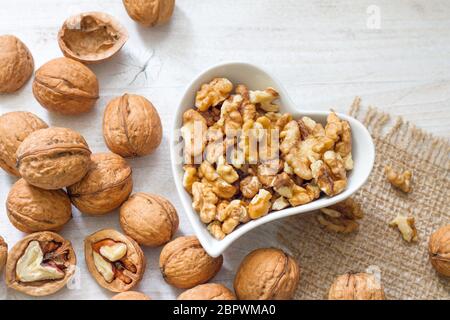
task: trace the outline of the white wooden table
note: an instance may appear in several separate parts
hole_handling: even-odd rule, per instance
[[[175,191],[169,164],[168,131],[176,105],[184,87],[194,75],[209,65],[228,60],[250,61],[264,66],[283,82],[300,109],[327,109],[331,107],[345,112],[356,94],[361,95],[364,104],[370,104],[411,121],[423,128],[438,135],[450,137],[450,8],[447,0],[359,0],[323,0],[319,1],[281,0],[179,0],[172,20],[168,25],[151,29],[140,27],[129,18],[119,0],[16,0],[2,2],[0,13],[0,34],[14,34],[25,42],[34,55],[36,67],[61,54],[56,39],[59,27],[69,15],[85,11],[104,11],[118,18],[129,29],[130,39],[119,55],[104,64],[92,67],[101,82],[100,98],[94,111],[80,117],[69,117],[50,114],[37,103],[31,92],[31,82],[16,94],[0,97],[0,113],[18,110],[27,110],[35,113],[52,125],[70,127],[82,133],[94,152],[107,151],[101,133],[101,119],[105,104],[113,97],[128,92],[144,95],[152,101],[159,111],[165,129],[163,143],[154,155],[130,161],[134,171],[134,190],[158,193],[170,199],[179,210],[181,225],[178,235],[191,233],[191,228],[183,212]],[[56,299],[107,299],[113,295],[99,287],[87,272],[84,261],[82,243],[85,236],[101,228],[110,227],[120,229],[116,212],[101,218],[82,216],[74,208],[74,217],[61,233],[73,242],[78,258],[79,271],[75,285],[50,297]],[[241,259],[252,249],[265,246],[277,246],[276,229],[283,221],[260,228],[243,237],[226,252],[224,266],[215,280],[231,287],[234,273]],[[148,265],[144,279],[136,289],[145,292],[155,299],[174,298],[181,292],[165,284],[159,271],[158,261],[161,248],[151,249],[145,248]],[[0,233],[11,246],[24,235],[10,224],[4,208],[0,213]],[[0,203],[4,203],[10,187],[15,180],[2,171],[0,175]],[[0,299],[20,299],[28,297],[6,289],[2,279],[0,285]]]

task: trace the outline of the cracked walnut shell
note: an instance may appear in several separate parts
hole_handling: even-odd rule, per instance
[[[450,277],[450,224],[442,227],[433,233],[430,238],[429,243],[429,255],[431,263],[436,270],[436,271],[445,276]]]
[[[9,254],[5,272],[6,274],[6,283],[8,287],[32,296],[43,296],[52,294],[63,288],[75,273],[76,265],[76,258],[75,253],[70,242],[54,232],[38,232],[27,236],[18,242],[11,250]]]
[[[111,151],[125,157],[135,157],[147,155],[151,153],[160,145],[162,138],[162,127],[160,118],[157,111],[151,102],[142,96],[131,94],[126,94],[116,98],[109,102],[105,110],[103,120],[103,134],[105,142]]]
[[[5,265],[7,261],[8,251],[8,246],[7,244],[1,236],[0,237],[0,273],[2,272]]]
[[[190,288],[206,282],[215,276],[219,271],[223,263],[223,257],[221,256],[214,258],[208,255],[195,236],[185,236],[177,238],[165,245],[160,255],[159,266],[165,281],[174,286],[180,288]]]
[[[97,63],[110,58],[119,51],[128,39],[128,34],[125,28],[114,18],[106,13],[98,12],[87,12],[70,17],[65,21],[58,34],[58,43],[64,55],[69,58],[85,63]]]
[[[87,67],[81,63],[72,59],[66,58],[58,58],[50,61],[43,65],[36,71],[33,86],[33,93],[38,102],[49,111],[69,115],[73,115],[88,112],[93,108],[99,96],[99,85],[96,75]]]
[[[178,296],[177,300],[236,300],[235,294],[225,286],[221,284],[211,283],[202,284],[195,287],[184,292]]]
[[[9,112],[0,116],[0,167],[9,173],[16,176],[20,176],[20,175],[16,167],[16,153],[19,146],[26,137],[31,133],[39,129],[43,129],[48,127],[46,123],[38,117],[29,112],[18,111],[16,112]]]
[[[131,289],[141,281],[147,264],[143,253],[137,242],[125,235],[113,229],[103,229],[92,234],[85,239],[85,258],[88,269],[91,274],[100,286],[113,292],[123,292]]]
[[[17,151],[17,167],[22,177],[29,183],[43,189],[59,189],[73,184],[81,180],[87,172],[91,161],[90,156],[91,152],[86,142],[82,136],[74,130],[66,128],[53,127],[39,130],[32,133],[22,142]]]
[[[380,281],[373,274],[363,273],[347,273],[336,278],[329,291],[328,296],[328,300],[385,300],[385,295],[383,286]]]
[[[126,291],[117,294],[110,299],[113,300],[150,300],[152,299],[148,296],[140,292],[134,291]]]
[[[239,300],[283,300],[292,299],[297,288],[300,278],[300,269],[297,263],[291,256],[279,249],[273,248],[261,248],[253,251],[245,257],[238,269],[234,282],[234,289]]]
[[[16,91],[23,87],[26,82],[28,81],[32,74],[34,69],[34,61],[31,53],[24,43],[16,37],[12,35],[0,35],[0,93],[11,93]]]
[[[144,26],[150,27],[167,23],[170,19],[173,13],[175,5],[175,0],[123,0],[123,3],[128,14],[131,18],[139,23]]]
[[[10,221],[16,228],[23,232],[29,233],[41,231],[59,231],[72,217],[71,205],[70,200],[65,191],[61,189],[57,190],[46,190],[35,187],[27,183],[24,179],[19,179],[12,187],[8,195],[6,203],[7,214]]]
[[[169,242],[178,229],[179,223],[179,219],[175,208],[168,200],[159,195],[144,193],[136,193],[131,196],[122,206],[120,210],[120,223],[122,228],[127,235],[142,245],[156,247]]]
[[[91,162],[89,170],[85,176],[78,182],[68,187],[67,190],[72,203],[82,212],[87,214],[100,215],[108,213],[119,207],[128,197],[131,193],[133,184],[132,179],[132,169],[122,157],[113,153],[101,153],[91,155]]]

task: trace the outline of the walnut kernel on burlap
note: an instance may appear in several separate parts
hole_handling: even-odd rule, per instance
[[[388,299],[450,299],[450,279],[439,276],[432,267],[428,259],[427,243],[432,232],[442,226],[450,223],[450,142],[443,138],[437,138],[400,119],[388,130],[389,116],[373,108],[363,111],[359,107],[360,99],[356,98],[348,113],[363,122],[372,134],[376,149],[376,158],[373,172],[364,186],[354,195],[354,199],[364,208],[365,216],[360,222],[359,231],[349,235],[330,233],[321,228],[314,217],[317,213],[295,216],[285,220],[279,225],[278,236],[280,242],[299,262],[302,268],[300,284],[295,296],[296,299],[324,299],[335,277],[350,271],[358,271],[381,272],[381,278]],[[398,212],[415,217],[419,239],[417,243],[409,244],[402,240],[400,233],[389,227],[389,221],[396,217]],[[410,169],[413,173],[413,190],[409,195],[393,188],[387,180],[384,173],[384,165],[390,165],[397,170]],[[388,129],[386,134],[382,133],[384,128]]]

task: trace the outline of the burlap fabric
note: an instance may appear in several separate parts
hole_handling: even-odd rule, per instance
[[[450,299],[450,279],[439,276],[434,270],[428,260],[428,240],[432,232],[441,226],[450,223],[450,144],[448,140],[434,137],[399,118],[392,126],[388,115],[371,108],[364,110],[360,106],[358,97],[350,109],[350,114],[364,123],[372,134],[376,148],[376,158],[373,171],[367,183],[353,196],[362,206],[366,215],[360,222],[360,229],[355,233],[346,235],[330,233],[322,229],[315,218],[315,213],[290,218],[279,226],[278,237],[284,248],[295,256],[302,268],[301,282],[296,295],[296,299],[319,299],[326,298],[327,292],[335,277],[349,271],[361,271],[380,272],[382,282],[388,299]],[[409,195],[396,190],[385,180],[384,169],[387,163],[395,169],[410,169],[413,173],[413,190]],[[399,213],[415,216],[419,238],[419,242],[410,244],[402,240],[400,233],[387,225]]]

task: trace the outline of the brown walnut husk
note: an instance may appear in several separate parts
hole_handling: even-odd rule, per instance
[[[169,21],[173,13],[175,5],[175,0],[122,0],[128,14],[132,19],[145,26],[150,27],[163,24]]]
[[[157,111],[150,101],[140,95],[124,94],[123,96],[115,98],[109,102],[105,109],[103,121],[103,135],[108,148],[113,152],[125,157],[134,157],[147,155],[151,153],[160,145],[162,138],[162,127],[160,118]]]
[[[0,93],[11,93],[16,91],[22,87],[28,81],[32,74],[34,69],[34,60],[29,50],[21,40],[12,35],[0,35]]]
[[[7,244],[1,236],[0,237],[0,273],[2,272],[5,265],[7,261],[8,251],[8,246]]]
[[[385,300],[385,295],[383,286],[375,276],[376,275],[365,273],[347,273],[336,278],[329,291],[328,298],[330,300]]]
[[[279,249],[273,248],[261,248],[253,251],[244,258],[237,272],[234,282],[234,287],[238,300],[285,300],[292,299],[299,283],[300,275],[300,268],[294,259],[289,255]]]
[[[219,271],[223,263],[223,257],[221,256],[214,258],[208,255],[195,236],[186,236],[177,238],[165,245],[160,255],[159,265],[162,274],[166,282],[178,288],[190,288],[206,282],[215,276]]]
[[[430,260],[432,264],[436,271],[445,276],[450,277],[450,224],[449,224],[442,227],[433,233],[430,238],[429,243],[429,252]]]
[[[177,300],[236,300],[236,298],[232,291],[228,289],[228,288],[221,284],[211,283],[203,284],[195,287],[184,292],[178,296]]]
[[[58,58],[50,61],[43,65],[36,71],[33,86],[33,94],[40,104],[49,111],[67,115],[73,115],[88,112],[93,108],[99,96],[99,86],[97,78],[91,70],[80,62],[67,58]]]
[[[121,156],[111,153],[101,153],[91,155],[91,164],[88,172],[80,181],[66,188],[72,202],[81,212],[89,214],[98,215],[109,213],[120,206],[128,197],[131,193],[133,184],[132,179],[132,169],[125,160]]]
[[[74,130],[66,128],[53,127],[39,130],[32,133],[22,142],[17,151],[17,167],[22,177],[29,183],[40,188],[47,189],[59,189],[73,184],[81,180],[87,172],[91,161],[90,156],[91,152],[86,142],[82,136]]]
[[[129,237],[113,229],[103,229],[92,234],[86,238],[84,242],[85,246],[85,258],[88,269],[91,274],[100,286],[113,292],[123,292],[131,289],[141,281],[146,267],[146,262],[143,251],[135,241]],[[113,241],[116,243],[122,243],[126,245],[127,251],[123,263],[121,259],[120,265],[113,263],[115,275],[114,278],[111,282],[107,282],[95,265],[93,256],[96,245],[106,240],[107,241]],[[127,281],[123,281],[125,277]]]
[[[48,126],[42,119],[29,112],[18,111],[16,112],[9,112],[0,116],[0,167],[9,173],[16,176],[20,176],[20,175],[16,167],[16,153],[19,146],[26,137],[31,133],[39,129],[47,128]]]
[[[128,39],[128,34],[125,28],[113,17],[105,13],[99,12],[86,12],[70,17],[65,21],[58,34],[58,41],[60,48],[65,56],[72,59],[88,64],[101,62],[112,57],[119,51]]]
[[[18,242],[11,250],[9,254],[5,272],[6,276],[5,281],[8,287],[29,295],[36,296],[44,296],[52,294],[63,288],[75,273],[76,265],[76,257],[71,243],[56,233],[50,232],[37,232],[27,236]],[[55,251],[51,251],[43,256],[52,263],[56,262],[61,265],[64,272],[64,277],[56,280],[45,280],[30,282],[22,282],[17,279],[16,270],[16,266],[18,261],[23,255],[31,241],[38,241],[43,249],[48,248],[57,244],[59,248]]]
[[[179,221],[176,210],[168,200],[160,196],[146,193],[136,193],[131,196],[122,206],[120,210],[120,221],[122,228],[126,234],[142,245],[151,246],[159,246],[169,242],[178,229]]]
[[[23,232],[29,233],[41,231],[59,231],[72,217],[71,205],[70,200],[66,193],[62,189],[58,190],[46,190],[35,187],[27,183],[24,179],[19,179],[12,187],[7,198],[6,207],[9,220],[16,228]]]
[[[112,297],[112,300],[150,300],[152,299],[148,296],[140,292],[134,291],[125,291],[127,292],[123,292],[119,293]]]

